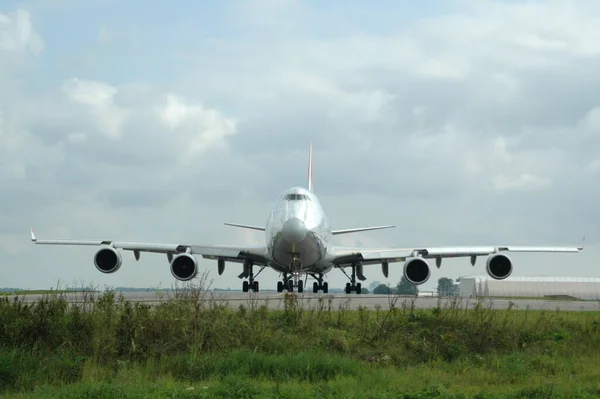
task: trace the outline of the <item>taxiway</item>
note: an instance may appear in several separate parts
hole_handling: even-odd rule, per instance
[[[324,307],[334,310],[341,307],[349,309],[357,309],[361,306],[370,309],[388,309],[393,304],[397,307],[413,306],[418,309],[434,308],[438,306],[438,298],[378,295],[369,294],[363,295],[296,293],[300,305],[307,309],[313,308]],[[442,308],[453,306],[464,308],[474,308],[479,302],[483,306],[495,309],[521,309],[561,311],[600,311],[600,301],[543,300],[539,299],[510,299],[464,298],[439,298],[439,303]],[[226,292],[206,292],[201,294],[205,300],[214,300],[226,304],[232,308],[237,308],[241,305],[247,306],[260,306],[265,305],[271,309],[283,309],[286,293],[264,292],[254,293]],[[176,295],[172,292],[116,292],[117,298],[122,295],[124,299],[134,302],[142,302],[154,305],[170,299],[176,299]],[[80,303],[85,301],[85,296],[100,294],[86,294],[78,292],[74,293],[61,294],[70,303]],[[21,301],[28,302],[40,301],[45,295],[32,294],[18,296]],[[14,300],[14,295],[8,295],[9,300]]]

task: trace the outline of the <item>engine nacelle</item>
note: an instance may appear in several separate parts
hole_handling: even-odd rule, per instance
[[[94,255],[94,263],[96,268],[101,272],[107,274],[113,273],[119,270],[122,264],[122,258],[120,252],[115,249],[111,247],[106,247],[101,249]]]
[[[430,277],[430,268],[428,263],[425,259],[418,257],[412,258],[407,258],[404,264],[404,278],[412,284],[416,285],[420,285],[428,281]]]
[[[500,253],[496,253],[489,256],[486,261],[486,270],[489,276],[497,280],[501,280],[505,279],[510,276],[513,270],[512,263],[508,256]]]
[[[198,270],[198,263],[195,257],[186,253],[174,257],[170,264],[171,274],[177,279],[181,281],[188,281],[196,277]]]

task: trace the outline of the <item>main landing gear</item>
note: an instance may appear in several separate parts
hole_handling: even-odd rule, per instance
[[[264,265],[255,276],[253,270],[253,262],[246,260],[243,265],[243,272],[237,278],[248,278],[248,281],[244,281],[242,285],[242,292],[249,292],[250,290],[254,292],[259,292],[259,282],[254,279],[265,269]]]
[[[294,288],[296,288],[298,293],[302,293],[304,290],[306,282],[302,280],[299,273],[293,273],[293,277],[290,278],[288,274],[284,274],[283,281],[278,281],[277,286],[277,292],[283,292],[284,290],[288,292],[294,292]],[[318,281],[313,282],[312,291],[314,293],[321,291],[324,293],[328,293],[328,282],[323,282],[323,278],[322,274],[317,275],[313,274],[309,274]]]
[[[323,276],[320,272],[319,275],[311,274],[311,276],[317,280],[313,284],[313,293],[317,293],[319,291],[323,291],[323,293],[328,293],[328,284],[327,282],[323,282]]]
[[[362,263],[355,263],[351,265],[352,269],[352,272],[350,277],[342,267],[341,271],[350,279],[350,283],[346,283],[345,289],[345,293],[348,294],[354,292],[357,294],[362,294],[362,288],[361,283],[357,283],[356,280],[357,278],[362,281],[366,280],[366,278],[363,274],[362,269]]]
[[[282,293],[284,290],[290,293],[294,292],[294,288],[296,288],[298,293],[303,293],[306,283],[306,279],[302,281],[302,264],[298,254],[294,254],[290,263],[290,270],[292,270],[291,276],[287,273],[283,273],[283,280],[277,282],[277,292]],[[319,272],[318,276],[313,273],[309,274],[317,281],[313,283],[312,292],[316,293],[319,291],[328,292],[328,283],[323,281],[323,274]]]
[[[291,277],[285,272],[283,276],[283,281],[278,281],[277,286],[277,292],[282,292],[285,290],[288,292],[294,292],[294,288],[296,288],[298,293],[302,293],[304,289],[304,282],[300,278],[300,273],[293,273],[293,277]]]

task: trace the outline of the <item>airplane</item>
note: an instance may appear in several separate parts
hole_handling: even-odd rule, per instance
[[[424,284],[431,276],[430,260],[435,258],[435,265],[439,269],[444,258],[468,257],[473,267],[478,256],[488,256],[485,265],[487,274],[497,280],[507,279],[513,271],[513,264],[506,252],[540,252],[571,253],[583,250],[583,245],[559,247],[543,246],[467,246],[388,248],[349,247],[332,245],[333,236],[391,228],[395,225],[388,225],[332,230],[330,223],[315,193],[313,185],[313,146],[310,142],[308,160],[308,178],[307,187],[292,187],[282,192],[269,215],[265,226],[230,223],[224,225],[265,232],[265,242],[261,245],[198,245],[183,243],[149,243],[103,240],[39,240],[31,228],[31,239],[35,244],[100,246],[94,257],[94,265],[98,271],[108,274],[117,272],[123,263],[119,250],[132,251],[137,262],[142,252],[166,254],[172,275],[176,280],[189,281],[196,277],[199,269],[197,256],[217,261],[218,274],[222,276],[226,262],[242,264],[242,273],[237,277],[243,279],[242,292],[259,292],[258,276],[267,266],[280,274],[281,279],[277,283],[277,292],[303,292],[305,283],[302,279],[311,276],[314,280],[312,292],[328,293],[328,282],[324,281],[326,274],[335,269],[340,269],[349,280],[345,287],[345,293],[361,294],[361,281],[365,281],[364,266],[381,265],[382,274],[387,278],[389,273],[389,264],[403,262],[403,274],[406,280],[414,285]],[[260,267],[259,273],[254,274],[254,267]],[[350,269],[350,276],[345,270]]]

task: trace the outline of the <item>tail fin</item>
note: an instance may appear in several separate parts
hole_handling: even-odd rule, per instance
[[[308,187],[307,187],[309,191],[313,191],[313,149],[312,142],[310,144],[309,151],[309,155],[308,176]]]

